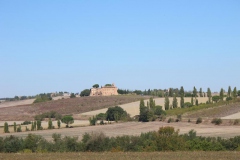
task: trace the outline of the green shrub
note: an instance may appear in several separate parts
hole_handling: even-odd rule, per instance
[[[184,108],[188,107],[186,108],[191,107],[193,106],[192,103],[188,102],[185,102],[184,104]]]
[[[169,118],[168,121],[168,123],[170,123],[174,121],[174,119],[173,118]]]
[[[202,123],[202,118],[200,117],[198,118],[197,119],[196,124]]]
[[[90,116],[89,121],[89,122],[91,126],[94,125],[96,125],[97,121],[97,118],[93,116],[92,119]]]
[[[222,119],[220,118],[215,118],[210,122],[216,125],[220,125],[222,123]]]
[[[240,119],[235,119],[233,124],[236,125],[238,125],[240,123]]]
[[[26,125],[31,124],[31,121],[24,121],[24,122],[20,124],[22,125]]]
[[[96,119],[99,120],[105,120],[106,118],[106,114],[104,113],[100,113],[96,115]]]

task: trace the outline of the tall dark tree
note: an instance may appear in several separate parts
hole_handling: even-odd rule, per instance
[[[220,100],[223,100],[224,96],[224,92],[223,88],[221,88],[219,98],[220,96]]]
[[[235,86],[232,94],[233,94],[233,97],[234,99],[237,98],[238,94],[237,89]]]
[[[228,89],[228,97],[231,97],[232,91],[231,90],[231,86],[229,86]]]
[[[183,95],[184,98],[184,89],[182,85],[179,92],[180,96]]]
[[[191,97],[191,103],[193,107],[194,104],[193,97]]]
[[[169,110],[170,109],[169,98],[167,95],[165,98],[165,102],[164,107],[165,105],[165,110]]]
[[[183,94],[181,94],[180,105],[181,108],[184,108],[184,98]]]
[[[207,91],[207,96],[209,100],[207,101],[210,103],[211,103],[211,99],[212,95],[210,88],[208,88]]]
[[[140,102],[140,115],[144,112],[145,108],[145,104],[143,99],[141,99]]]
[[[193,92],[193,98],[194,96],[196,100],[197,94],[197,90],[195,86],[194,85]]]
[[[201,87],[199,91],[200,97],[203,97],[203,94],[202,89]]]
[[[4,125],[4,133],[10,133],[9,130],[9,126],[7,122],[5,122]]]
[[[173,108],[177,108],[178,104],[178,102],[176,96],[177,95],[174,95],[172,104],[173,106]]]
[[[169,88],[169,92],[168,95],[169,97],[173,97],[173,89],[171,88]]]
[[[149,105],[151,109],[155,108],[155,106],[153,98],[151,97],[149,100]]]

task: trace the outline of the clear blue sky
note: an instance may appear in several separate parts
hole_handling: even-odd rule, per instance
[[[0,0],[0,97],[12,97],[16,95],[34,95],[39,93],[61,91],[78,92],[95,84],[103,85],[114,82],[119,88],[132,90],[139,89],[167,88],[171,87],[178,88],[183,85],[186,90],[192,90],[193,86],[202,87],[204,91],[209,87],[214,91],[219,91],[222,86],[226,91],[229,85],[240,89],[240,0],[150,0],[106,0],[102,1],[80,0],[67,1],[63,0],[10,0]]]

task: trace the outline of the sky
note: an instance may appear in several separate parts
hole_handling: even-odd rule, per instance
[[[32,95],[57,91],[80,92],[84,89],[89,89],[94,84],[104,85],[113,82],[118,88],[134,90],[138,89],[142,90],[151,89],[179,88],[183,86],[185,90],[192,90],[194,86],[199,90],[201,86],[205,92],[209,86],[212,91],[219,91],[221,87],[227,90],[228,86],[240,88],[240,0],[234,0],[158,0],[105,0],[101,1],[97,0],[38,0],[34,1],[30,0],[0,0],[0,97],[11,97],[25,95]]]

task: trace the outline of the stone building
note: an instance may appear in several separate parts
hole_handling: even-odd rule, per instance
[[[118,95],[118,91],[117,93],[118,88],[113,84],[110,86],[106,86],[99,88],[91,88],[90,96],[105,96]]]

